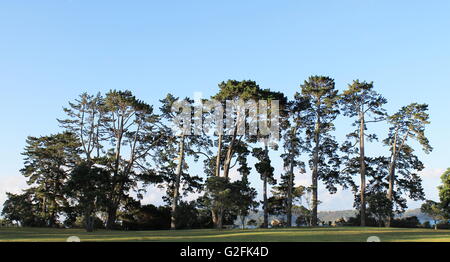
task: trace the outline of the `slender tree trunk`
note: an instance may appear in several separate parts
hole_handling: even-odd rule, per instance
[[[317,226],[318,224],[318,173],[319,151],[319,137],[320,125],[320,121],[319,116],[318,118],[315,129],[315,133],[314,137],[315,145],[313,155],[313,161],[312,182],[312,226]]]
[[[291,151],[290,158],[290,162],[289,179],[288,183],[287,202],[287,227],[291,227],[292,225],[292,198],[293,182],[294,170],[293,159],[294,157]]]
[[[360,130],[359,135],[360,135],[359,139],[360,145],[360,174],[361,178],[360,201],[361,207],[360,211],[361,221],[361,225],[363,228],[366,224],[366,202],[365,198],[366,180],[366,175],[365,154],[365,125],[364,114],[365,113],[361,112],[360,119]]]
[[[218,141],[218,147],[216,159],[216,166],[215,175],[216,177],[220,177],[220,169],[221,165],[220,161],[221,159],[222,143],[223,135],[221,134],[219,134]]]
[[[220,177],[221,160],[222,142],[223,138],[223,134],[219,132],[218,137],[218,146],[216,159],[215,174],[216,177]],[[218,211],[213,209],[212,211],[211,209],[213,224],[215,228],[218,228],[218,218],[220,215]]]
[[[395,177],[395,161],[396,161],[395,157],[393,157],[390,164],[389,169],[389,185],[387,197],[391,202],[392,204],[393,200],[394,185]],[[387,218],[385,226],[387,227],[391,227],[392,215],[389,215]]]
[[[264,175],[263,184],[263,207],[264,215],[263,228],[268,228],[268,206],[267,189],[267,175]]]
[[[182,172],[182,168],[184,160],[184,147],[185,135],[183,134],[180,138],[179,147],[179,151],[178,164],[177,164],[175,185],[172,203],[171,222],[171,229],[176,229],[176,224],[177,210],[179,197],[179,193],[180,183]]]
[[[263,207],[264,215],[263,228],[268,228],[269,222],[269,212],[268,205],[267,188],[268,178],[268,174],[264,174],[263,183]],[[266,142],[265,147],[265,151],[264,151],[266,155],[265,157],[268,158],[268,146]]]

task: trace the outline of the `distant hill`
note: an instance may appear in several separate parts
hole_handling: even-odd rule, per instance
[[[357,212],[356,210],[343,210],[339,211],[320,211],[318,212],[318,216],[321,221],[335,221],[341,218],[343,218],[346,220],[348,220],[348,218],[356,216]]]
[[[341,211],[322,211],[318,213],[319,219],[323,221],[334,221],[340,218],[343,218],[347,220],[348,218],[356,216],[357,212],[356,210],[343,210]],[[404,213],[396,217],[402,218],[416,216],[419,220],[422,223],[426,221],[430,221],[431,219],[430,217],[425,214],[421,212],[419,208],[415,209],[412,209],[408,210]]]
[[[432,221],[431,217],[421,212],[419,208],[415,209],[408,210],[400,216],[401,218],[415,216],[418,218],[421,223],[423,223],[426,221]]]
[[[331,221],[335,221],[338,219],[343,218],[348,221],[348,218],[356,216],[357,212],[356,210],[339,210],[337,211],[319,211],[318,214],[319,219],[326,222]],[[422,223],[426,221],[431,221],[431,218],[420,211],[420,209],[412,209],[407,211],[398,217],[401,218],[416,216],[419,220]],[[258,223],[262,223],[263,219],[263,214],[262,210],[257,212],[253,213],[248,216],[247,221],[251,219],[258,221]],[[277,217],[273,216],[269,216],[269,221]],[[237,225],[241,222],[236,219],[235,224]],[[293,214],[293,221],[295,221],[297,217]]]

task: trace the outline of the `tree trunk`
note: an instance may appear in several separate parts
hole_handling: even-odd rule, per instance
[[[241,220],[242,230],[246,229],[245,228],[245,226],[246,216],[241,216]]]
[[[106,225],[106,229],[109,230],[113,229],[116,221],[117,213],[117,207],[110,207],[108,210],[107,214],[108,214]]]
[[[93,218],[91,209],[87,209],[86,211],[85,218],[85,228],[87,232],[93,232],[94,228],[94,218]]]
[[[317,226],[318,224],[318,173],[319,151],[319,137],[320,125],[320,121],[319,116],[316,125],[314,138],[315,144],[313,156],[313,161],[312,182],[312,226]]]
[[[394,185],[395,177],[395,160],[394,158],[390,164],[389,171],[389,185],[387,197],[391,202],[392,204],[393,200]],[[389,215],[386,221],[385,227],[389,227],[391,226],[392,215]]]
[[[264,175],[263,184],[263,207],[264,215],[263,228],[268,228],[268,207],[267,190],[267,177],[268,176]]]
[[[220,163],[221,157],[222,143],[223,135],[221,134],[219,134],[218,141],[218,147],[216,159],[216,165],[215,176],[220,177],[220,167],[221,167]]]
[[[220,209],[218,213],[217,220],[217,229],[222,230],[223,228],[223,220],[224,210],[222,209]]]
[[[227,152],[224,164],[224,177],[228,179],[231,162],[233,156],[234,150],[234,145],[236,140],[237,132],[237,125],[234,129],[233,134],[233,136],[229,146]]]
[[[218,146],[216,159],[215,174],[216,177],[220,177],[221,158],[222,145],[223,135],[224,134],[220,133],[218,135]],[[217,228],[218,226],[218,219],[219,215],[217,210],[211,210],[213,226]]]
[[[290,159],[291,164],[290,162],[289,180],[288,183],[287,202],[287,227],[291,227],[292,225],[292,200],[293,180],[294,170],[293,159],[293,155],[291,152]]]
[[[184,134],[180,137],[179,148],[179,158],[178,156],[179,161],[177,165],[176,174],[175,186],[174,190],[171,214],[171,229],[176,229],[176,223],[177,209],[179,197],[180,180],[181,180],[183,161],[184,163],[184,146],[185,136]]]
[[[216,210],[212,210],[211,213],[213,225],[216,229],[218,225],[218,212]]]
[[[359,135],[360,135],[359,139],[360,145],[360,171],[361,183],[360,188],[361,186],[360,193],[360,203],[361,207],[360,211],[361,221],[361,225],[363,228],[366,224],[366,202],[365,198],[366,180],[366,175],[365,154],[365,134],[364,136],[365,126],[364,113],[361,112],[360,119],[360,130]]]

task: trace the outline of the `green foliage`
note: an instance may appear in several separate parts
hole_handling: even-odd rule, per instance
[[[170,208],[161,206],[159,207],[150,204],[148,205],[140,206],[131,210],[120,216],[123,222],[123,228],[127,230],[145,230],[166,229],[170,229]]]
[[[440,200],[442,209],[443,209],[445,218],[450,219],[450,168],[443,173],[441,177],[441,182],[442,184],[438,187]]]
[[[303,206],[293,206],[293,215],[294,213],[297,217],[295,222],[296,226],[311,226],[311,222],[312,216],[311,210]]]
[[[347,135],[347,140],[340,149],[344,152],[343,161],[346,167],[342,172],[351,175],[360,174],[360,184],[359,191],[360,199],[361,225],[365,226],[366,191],[366,170],[367,160],[365,152],[365,143],[366,139],[370,141],[377,140],[376,134],[366,134],[367,124],[373,122],[378,122],[385,119],[386,115],[383,105],[387,103],[386,99],[373,90],[373,83],[362,82],[356,80],[342,93],[340,102],[342,106],[343,115],[355,119],[353,126],[355,126],[355,130]],[[353,191],[358,192],[356,187],[351,180],[349,183],[354,187]]]
[[[437,225],[439,221],[441,221],[445,219],[445,210],[443,209],[441,204],[431,200],[428,200],[424,203],[423,203],[420,209],[422,213],[426,214],[434,220],[434,224]]]
[[[100,93],[95,96],[82,94],[79,99],[69,103],[69,107],[64,109],[68,119],[58,120],[64,129],[74,134],[85,156],[83,160],[91,164],[97,164],[108,167],[110,186],[109,190],[104,192],[107,201],[104,206],[108,214],[107,227],[110,228],[115,224],[118,208],[128,200],[128,191],[136,191],[140,197],[142,189],[138,189],[138,181],[145,181],[151,173],[145,162],[151,149],[155,149],[157,145],[163,142],[163,133],[158,124],[160,117],[153,112],[153,107],[138,99],[129,91],[120,91],[112,90],[103,97]],[[125,146],[130,147],[125,150]]]
[[[323,76],[310,76],[301,87],[301,92],[294,95],[298,101],[301,97],[309,102],[310,106],[305,109],[304,121],[306,138],[305,140],[307,149],[310,154],[309,166],[312,171],[312,195],[313,225],[317,225],[317,208],[319,203],[318,196],[318,180],[322,181],[331,193],[335,193],[338,185],[346,186],[349,180],[344,173],[339,173],[340,159],[337,153],[338,145],[331,133],[335,128],[333,123],[339,113],[338,104],[339,99],[338,92],[335,88],[335,83],[332,78]]]
[[[234,202],[232,197],[233,197],[232,191],[231,184],[227,178],[219,177],[209,177],[205,183],[205,195],[204,204],[210,208],[210,210],[214,210],[218,211],[228,209],[233,207]]]
[[[68,205],[66,198],[64,196],[65,184],[68,179],[68,174],[75,166],[79,160],[79,144],[73,133],[67,132],[49,136],[35,137],[28,137],[23,155],[25,156],[25,166],[21,171],[24,176],[28,178],[27,183],[31,186],[27,191],[32,199],[33,205],[37,205],[37,215],[49,226],[56,226],[58,223],[58,218],[63,212]]]
[[[408,217],[399,219],[394,219],[391,224],[392,227],[403,228],[416,228],[420,226],[420,222],[417,217],[413,216],[412,217]]]
[[[266,179],[268,183],[272,185],[276,184],[276,180],[274,177],[274,168],[272,167],[270,158],[268,154],[268,149],[258,148],[254,148],[252,152],[252,154],[258,161],[260,161],[255,164],[255,168],[260,175],[260,176],[262,180]]]
[[[305,116],[305,110],[310,107],[309,100],[304,97],[296,96],[293,101],[289,101],[286,107],[285,106],[287,112],[282,119],[281,123],[282,131],[283,147],[284,151],[281,155],[283,162],[283,166],[286,172],[280,176],[282,181],[278,191],[284,194],[286,199],[284,202],[285,204],[285,209],[287,217],[287,226],[292,226],[292,207],[297,197],[294,193],[299,190],[295,188],[295,177],[297,173],[305,173],[305,164],[301,159],[302,153],[308,151],[304,141],[303,133],[305,130],[304,120]]]
[[[180,201],[178,204],[177,212],[176,217],[177,215],[177,223],[176,228],[179,229],[183,229],[202,228],[203,226],[200,220],[200,213],[198,208],[197,207],[197,203],[194,201],[188,202],[184,201]]]
[[[286,215],[288,210],[288,194],[287,196],[288,191],[289,181],[288,182],[289,176],[285,175],[281,177],[282,179],[278,185],[273,187],[272,193],[272,197],[269,198],[269,213],[273,215]],[[292,201],[293,205],[301,203],[301,199],[306,193],[307,189],[303,186],[294,186],[292,189]]]
[[[413,200],[424,200],[424,194],[422,184],[422,180],[418,174],[418,172],[424,169],[424,165],[414,153],[414,149],[408,144],[408,139],[416,140],[422,147],[425,153],[430,153],[432,149],[425,135],[425,127],[429,124],[428,105],[424,104],[413,103],[403,107],[395,114],[389,116],[388,121],[391,126],[389,129],[388,136],[384,141],[385,145],[389,146],[391,152],[391,156],[389,162],[389,175],[388,198],[401,209],[404,210],[406,206],[406,202],[405,195]]]
[[[2,215],[8,220],[16,223],[20,223],[21,226],[33,227],[34,226],[45,226],[46,224],[44,220],[39,214],[39,208],[37,204],[33,203],[33,194],[29,191],[27,191],[22,194],[16,194],[6,193],[7,199],[3,205]]]
[[[368,208],[367,210],[369,215],[375,218],[379,226],[381,227],[387,218],[392,216],[392,202],[386,197],[386,193],[384,192],[379,192],[368,196],[367,199]]]
[[[347,178],[341,176],[338,169],[340,165],[340,161],[337,154],[338,150],[338,145],[331,133],[335,128],[333,121],[335,120],[339,113],[338,104],[339,99],[338,92],[335,88],[335,84],[333,79],[325,76],[311,76],[301,87],[301,94],[296,93],[296,97],[301,96],[309,102],[310,106],[306,108],[305,113],[304,122],[306,130],[306,142],[308,150],[310,153],[310,159],[309,163],[312,170],[318,173],[313,176],[313,187],[317,180],[322,180],[328,190],[332,193],[337,192],[337,184],[346,185]]]
[[[256,211],[256,209],[260,204],[255,200],[257,196],[257,192],[256,189],[251,187],[247,177],[244,173],[242,180],[238,180],[232,183],[233,190],[232,188],[234,203],[232,209],[241,220],[242,228],[246,227],[245,226],[246,218],[249,215],[250,211]]]
[[[389,137],[386,141],[389,145],[393,145],[396,138],[403,137],[407,137],[402,140],[398,139],[397,140],[398,143],[404,143],[408,137],[409,137],[418,141],[422,147],[423,151],[427,153],[431,152],[433,148],[431,147],[427,138],[425,134],[425,129],[426,125],[430,124],[429,119],[428,108],[428,104],[423,104],[413,103],[403,107],[396,113],[389,117],[389,121],[392,126],[390,129]]]
[[[281,105],[285,99],[284,95],[280,92],[274,92],[267,89],[262,89],[255,81],[247,80],[240,81],[234,80],[227,80],[229,81],[219,83],[219,92],[211,98],[221,101],[240,99],[245,100],[243,101],[264,99],[269,101],[274,100],[279,100]]]
[[[373,86],[373,82],[368,83],[364,81],[354,80],[341,95],[342,112],[344,116],[353,117],[357,117],[357,120],[355,122],[355,126],[359,125],[361,119],[358,119],[363,115],[367,115],[372,118],[364,120],[371,121],[375,121],[384,119],[386,115],[385,110],[381,107],[388,102],[384,97],[375,91]]]
[[[105,193],[111,191],[110,171],[104,168],[96,166],[91,166],[91,163],[83,162],[74,168],[65,187],[66,198],[71,202],[71,205],[77,213],[83,215],[86,230],[90,232],[94,230],[96,218],[95,214],[103,209],[108,200]]]

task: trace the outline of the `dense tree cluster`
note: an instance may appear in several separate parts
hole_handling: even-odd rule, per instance
[[[442,174],[441,179],[441,184],[438,188],[439,192],[439,202],[428,200],[421,206],[421,211],[429,216],[433,219],[435,229],[438,229],[439,226],[448,228],[449,224],[448,222],[450,219],[450,167]]]
[[[89,232],[97,227],[130,229],[215,227],[220,228],[238,218],[243,228],[247,224],[256,224],[255,220],[246,221],[250,213],[258,208],[257,191],[251,186],[249,177],[257,173],[262,182],[264,220],[261,227],[269,227],[269,214],[285,217],[287,227],[293,224],[318,226],[319,182],[323,183],[329,192],[334,193],[341,188],[350,188],[355,194],[355,206],[360,212],[360,225],[365,226],[367,218],[389,226],[392,217],[406,208],[406,199],[423,200],[424,194],[419,173],[424,167],[409,142],[416,139],[427,154],[432,149],[425,135],[425,128],[429,123],[426,104],[413,103],[390,115],[383,109],[388,100],[375,91],[373,83],[354,81],[341,93],[336,89],[334,79],[324,76],[310,76],[290,100],[283,93],[261,88],[256,82],[230,80],[220,83],[218,92],[210,98],[224,105],[231,101],[279,101],[279,111],[268,109],[268,125],[280,124],[280,143],[273,143],[265,134],[241,134],[237,114],[233,122],[226,118],[219,126],[227,126],[229,132],[219,132],[215,135],[208,134],[206,129],[177,133],[170,127],[179,114],[187,114],[177,110],[183,105],[194,105],[194,100],[180,99],[171,94],[161,99],[157,109],[134,96],[130,91],[111,91],[104,95],[82,94],[65,108],[66,119],[58,119],[62,132],[54,135],[27,138],[24,152],[25,162],[21,172],[28,180],[29,187],[20,194],[9,194],[2,213],[10,221],[20,222],[24,226],[71,226],[83,225]],[[369,124],[383,121],[389,125],[382,141],[390,156],[368,156],[364,143],[378,141],[378,136],[368,131]],[[141,205],[140,201],[150,184],[165,189],[165,206]],[[355,130],[348,134],[343,144],[339,144],[334,136],[336,118],[340,115],[353,119]],[[188,111],[191,120],[208,124],[208,114],[225,114],[217,108],[211,112]],[[279,151],[284,168],[278,182],[271,157],[272,151]],[[295,177],[306,172],[307,167],[312,171],[311,187],[295,185]],[[442,208],[448,210],[448,174],[441,193],[443,199]],[[190,164],[203,160],[204,168],[202,174],[191,174]],[[190,193],[198,193],[198,199],[189,202],[182,199]],[[240,175],[233,183],[229,175],[234,170]],[[253,157],[256,163],[253,170],[247,160]],[[245,113],[258,117],[263,111]],[[191,129],[197,128],[187,123],[180,123]],[[359,175],[359,184],[354,181]],[[293,214],[298,218],[292,222]]]

